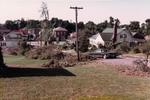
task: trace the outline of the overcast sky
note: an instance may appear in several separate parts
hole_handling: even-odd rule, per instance
[[[0,0],[0,23],[3,23],[8,19],[12,20],[24,18],[25,19],[42,19],[40,16],[40,12],[39,12],[41,5],[42,1],[46,2],[48,6],[50,17],[50,18],[55,17],[57,17],[65,20],[74,21],[75,19],[74,10],[69,9],[70,6],[79,6],[84,8],[83,10],[79,10],[79,21],[83,21],[86,22],[90,20],[95,22],[96,23],[102,22],[103,21],[107,19],[109,19],[110,16],[120,19],[120,20],[122,24],[129,23],[130,21],[134,21],[136,20],[142,22],[144,22],[146,18],[150,18],[150,0]]]

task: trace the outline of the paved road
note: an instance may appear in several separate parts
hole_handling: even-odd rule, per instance
[[[135,60],[140,58],[138,57],[127,57],[121,56],[123,57],[119,57],[116,59],[104,59],[100,61],[102,62],[114,65],[120,65],[133,66],[133,61],[135,61]],[[150,63],[149,64],[150,66]]]

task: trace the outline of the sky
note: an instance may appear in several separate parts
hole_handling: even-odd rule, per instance
[[[148,18],[150,18],[150,11],[149,13],[150,7],[150,0],[0,0],[0,23],[4,23],[7,20],[14,20],[23,18],[26,20],[33,19],[37,19],[42,20],[42,17],[40,17],[40,12],[42,1],[46,2],[48,7],[50,19],[53,17],[56,17],[61,19],[68,20],[74,22],[75,20],[75,11],[72,9],[70,9],[70,6],[76,6],[83,7],[83,9],[78,11],[78,20],[81,21],[85,22],[92,21],[96,23],[99,23],[104,21],[105,20],[109,20],[110,15],[111,16],[120,20],[121,24],[127,24],[131,22],[129,21],[140,21],[141,23],[143,22]]]

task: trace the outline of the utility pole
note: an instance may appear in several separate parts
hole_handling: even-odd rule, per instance
[[[75,10],[75,14],[76,24],[76,35],[77,33],[76,41],[76,45],[77,57],[78,61],[80,61],[79,48],[79,40],[78,27],[78,9],[84,9],[81,7],[70,7],[70,9],[74,9]]]

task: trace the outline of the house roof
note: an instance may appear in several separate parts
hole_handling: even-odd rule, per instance
[[[131,32],[132,36],[135,38],[140,39],[144,39],[144,34],[143,33],[135,32]]]
[[[103,40],[106,41],[110,41],[112,37],[113,34],[111,33],[106,33],[108,34],[104,33],[100,33]]]
[[[137,34],[137,32],[131,32],[131,33],[133,36]]]
[[[58,28],[54,28],[53,31],[63,31],[67,32],[67,30],[66,29],[61,27],[56,27]]]
[[[101,33],[100,33],[103,40],[106,41],[111,41],[113,34],[114,29],[112,28],[107,28]],[[117,34],[118,34],[125,30],[124,28],[118,28],[117,30]]]
[[[114,29],[112,28],[107,28],[101,33],[113,33]],[[123,31],[125,29],[121,28],[118,28],[117,31],[117,33],[119,33]]]

